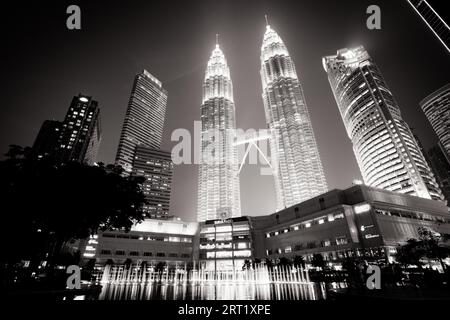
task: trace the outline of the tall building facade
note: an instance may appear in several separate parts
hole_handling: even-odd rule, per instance
[[[427,160],[431,167],[438,183],[444,196],[447,201],[447,204],[450,205],[450,162],[446,157],[444,152],[440,146],[436,145],[429,149],[427,154],[428,156]]]
[[[420,106],[428,119],[439,139],[439,145],[450,163],[450,83],[432,93],[420,102]]]
[[[263,92],[262,96],[264,104],[267,125],[272,134],[270,141],[271,158],[274,177],[277,206],[277,211],[306,200],[327,191],[327,186],[303,90],[297,75],[294,63],[285,45],[280,37],[271,27],[267,25],[261,49],[261,76]]]
[[[202,127],[201,138],[201,163],[199,167],[198,202],[198,210],[197,217],[199,221],[221,218],[237,217],[241,216],[240,201],[240,192],[238,170],[238,157],[235,142],[236,127],[235,122],[235,107],[233,97],[233,90],[230,72],[226,59],[217,43],[207,64],[203,86],[203,96],[201,108],[201,123]]]
[[[441,17],[426,0],[408,0],[408,3],[412,6],[415,11],[444,46],[449,53],[450,51],[450,28],[448,25]]]
[[[169,215],[170,199],[173,174],[173,163],[171,159],[171,153],[166,151],[150,148],[143,146],[137,146],[135,152],[132,175],[137,176],[141,176],[145,178],[145,180],[142,185],[142,190],[145,196],[147,202],[143,208],[147,217],[152,218],[167,218]]]
[[[96,161],[97,154],[101,139],[100,110],[98,106],[98,102],[87,96],[80,94],[74,97],[61,127],[61,131],[58,140],[58,145],[56,153],[56,157],[60,162],[75,161],[85,163],[91,165]]]
[[[336,55],[324,57],[322,62],[325,70],[348,135],[352,142],[355,155],[365,184],[374,187],[430,199],[443,200],[441,191],[409,127],[403,119],[399,108],[378,67],[373,61],[363,46],[352,49],[344,49],[338,50]]]
[[[52,120],[45,120],[42,125],[32,147],[31,152],[32,157],[36,159],[41,159],[51,157],[53,157],[59,145],[58,142],[62,127],[62,123],[60,121]]]
[[[162,137],[167,101],[167,92],[162,86],[161,82],[146,70],[136,75],[133,86],[121,133],[116,158],[116,165],[122,166],[126,175],[131,174],[135,151],[136,146],[140,145],[156,149],[160,148]]]

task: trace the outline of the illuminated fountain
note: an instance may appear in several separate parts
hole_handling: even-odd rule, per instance
[[[157,271],[152,267],[143,267],[138,265],[126,267],[122,265],[112,266],[106,265],[98,282],[104,287],[99,299],[151,299],[155,297],[166,299],[185,299],[187,295],[191,299],[306,299],[311,300],[324,298],[316,283],[310,281],[308,270],[289,266],[277,266],[270,270],[267,266],[261,265],[245,270],[222,270],[218,271],[201,269],[188,270],[184,268],[171,271],[167,268]]]

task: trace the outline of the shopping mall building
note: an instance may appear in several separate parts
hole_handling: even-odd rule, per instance
[[[129,233],[119,232],[106,232],[98,234],[95,245],[86,246],[83,255],[85,259],[96,259],[97,264],[104,264],[108,259],[120,264],[126,259],[130,259],[134,262],[147,261],[150,265],[162,262],[176,266],[191,265],[195,267],[199,266],[209,270],[222,269],[241,269],[245,259],[275,260],[281,257],[292,258],[297,255],[303,256],[307,263],[313,255],[320,252],[328,263],[338,267],[346,256],[366,254],[375,258],[387,258],[392,261],[397,246],[412,238],[418,238],[418,227],[427,227],[436,232],[450,234],[450,218],[449,209],[443,202],[416,197],[374,188],[363,185],[357,185],[344,190],[336,189],[296,205],[270,215],[234,218],[223,220],[211,220],[199,223],[162,220],[148,220],[134,227]]]

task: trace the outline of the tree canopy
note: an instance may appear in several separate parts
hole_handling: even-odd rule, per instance
[[[129,230],[133,224],[143,220],[142,206],[146,202],[140,187],[143,178],[131,177],[125,177],[121,175],[122,169],[113,165],[100,164],[95,166],[90,166],[75,162],[61,164],[49,159],[36,160],[29,156],[29,148],[23,148],[19,146],[11,146],[6,159],[0,162],[0,186],[4,201],[4,208],[2,216],[3,229],[0,236],[0,242],[3,249],[2,259],[13,260],[22,259],[39,251],[38,246],[45,246],[46,241],[62,243],[71,239],[85,238],[99,230],[114,229],[120,229]]]

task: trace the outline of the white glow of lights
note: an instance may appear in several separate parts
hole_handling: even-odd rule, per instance
[[[191,235],[195,235],[197,231],[198,227],[198,223],[194,222],[170,221],[165,220],[149,219],[145,219],[144,221],[138,224],[134,225],[131,229],[131,231],[140,232],[146,232],[168,234]]]
[[[363,204],[362,204],[354,206],[354,211],[357,215],[358,214],[364,213],[370,211],[371,207],[370,204],[366,203],[365,203]]]
[[[93,253],[84,253],[83,256],[86,257],[91,258],[89,257],[93,257],[96,255]]]
[[[234,254],[235,257],[250,257],[251,255],[251,251],[249,250],[238,250],[240,251],[235,251]],[[228,256],[223,256],[226,257],[230,257]]]
[[[311,227],[311,223],[306,223],[305,226],[307,228]]]
[[[80,97],[79,100],[83,102],[88,102],[89,100],[85,97]]]

